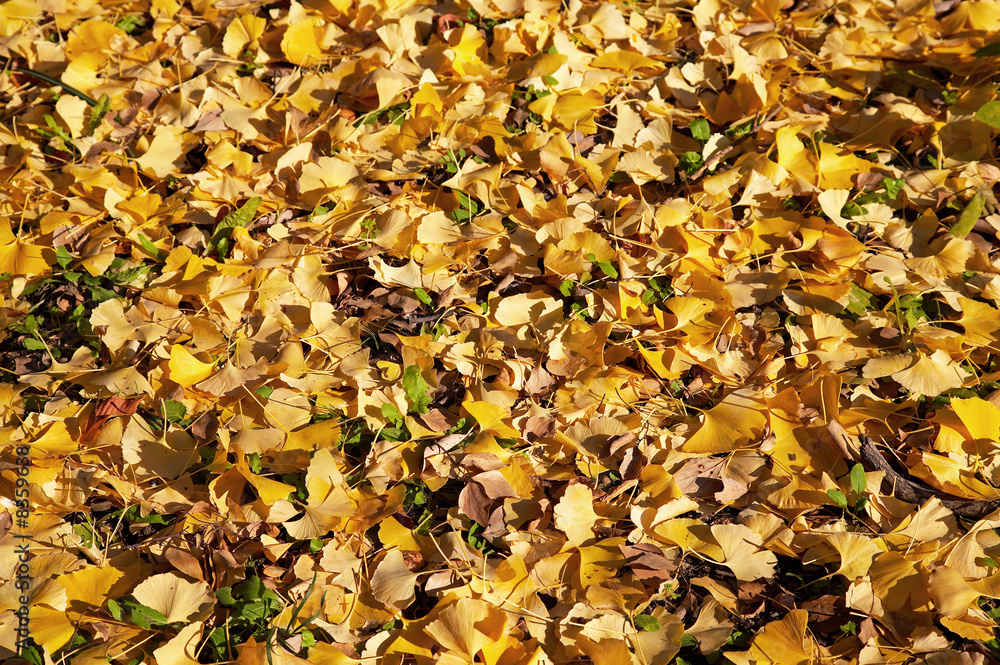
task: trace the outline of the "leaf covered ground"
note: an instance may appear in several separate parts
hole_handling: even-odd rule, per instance
[[[457,664],[906,663],[996,663],[1000,589],[1000,337],[996,138],[1000,124],[1000,3],[947,0],[560,2],[554,0],[225,2],[12,0],[1,4],[0,377],[0,655],[13,656],[20,608],[27,607],[32,640],[19,654],[34,663]],[[18,545],[30,552],[17,578]]]

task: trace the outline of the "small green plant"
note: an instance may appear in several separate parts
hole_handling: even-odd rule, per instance
[[[253,76],[255,72],[263,66],[256,62],[257,52],[246,48],[240,55],[241,64],[237,66],[237,74],[242,77]]]
[[[497,553],[497,551],[482,535],[486,529],[477,522],[473,522],[470,527],[466,535],[466,542],[475,549],[481,552],[484,557],[488,557]]]
[[[377,221],[373,218],[365,218],[359,223],[362,231],[363,247],[367,248],[368,244],[373,242],[379,234],[379,230],[377,227]]]
[[[216,595],[220,605],[229,609],[230,615],[226,626],[217,627],[209,636],[206,647],[212,650],[216,660],[225,660],[231,658],[231,644],[242,644],[252,635],[256,640],[265,642],[268,661],[272,663],[275,644],[292,653],[300,651],[290,644],[290,640],[298,634],[302,637],[301,648],[307,648],[315,644],[315,637],[306,627],[319,616],[321,610],[311,617],[299,621],[299,616],[306,602],[315,589],[317,576],[315,572],[312,581],[301,602],[297,605],[285,626],[269,626],[273,617],[280,613],[284,604],[280,596],[274,591],[266,587],[260,577],[254,575],[233,587],[224,587],[217,590]],[[321,607],[326,593],[319,601]]]
[[[699,153],[694,151],[689,151],[682,154],[679,158],[679,166],[684,170],[687,175],[692,175],[700,169],[704,164],[703,156]]]
[[[649,632],[653,632],[659,630],[661,626],[656,618],[650,615],[638,615],[633,618],[633,622],[637,630]]]
[[[641,301],[645,306],[650,306],[656,303],[662,303],[673,295],[673,291],[668,279],[660,277],[652,277],[649,281],[649,287],[641,294]]]
[[[616,281],[619,277],[618,271],[613,262],[609,260],[602,260],[598,261],[596,255],[592,253],[588,253],[586,256],[587,260],[597,264],[606,277]]]
[[[403,415],[395,405],[388,403],[384,403],[381,407],[381,414],[393,425],[390,427],[385,427],[378,431],[379,437],[386,440],[398,442],[410,440],[410,434],[405,425],[405,420]]]
[[[698,118],[690,123],[688,128],[693,138],[703,146],[707,143],[711,136],[711,132],[709,124],[707,120],[703,118]]]
[[[67,153],[76,154],[76,149],[71,143],[72,137],[68,132],[58,125],[52,115],[44,113],[43,117],[48,128],[37,128],[38,133],[44,138],[48,139],[51,143],[51,148]]]
[[[98,100],[96,105],[92,107],[88,121],[86,135],[89,136],[99,127],[104,117],[111,109],[111,100],[107,94],[102,94]]]
[[[411,103],[407,101],[401,103],[372,111],[361,116],[353,123],[353,127],[360,127],[364,125],[373,125],[377,123],[386,122],[396,125],[402,125],[406,118],[411,108]]]
[[[524,99],[524,106],[528,106],[533,102],[552,94],[552,90],[538,90],[534,88],[534,85],[530,85],[526,88],[517,88],[512,94],[512,101]],[[544,120],[542,116],[529,110],[527,117],[527,121],[539,127],[543,126]],[[526,128],[517,126],[508,126],[507,130],[515,134],[524,132]],[[550,52],[555,52],[554,47],[550,47]],[[556,79],[549,77],[553,82]],[[549,86],[554,84],[546,82]]]
[[[449,149],[447,154],[442,159],[442,163],[447,171],[452,174],[457,174],[467,157],[467,153],[464,148],[460,148],[457,152]],[[487,161],[478,155],[473,155],[472,158],[475,162],[481,164]]]
[[[126,16],[116,22],[115,26],[130,35],[131,35],[138,29],[146,25],[146,20],[140,15],[129,15],[131,16]]]
[[[909,339],[917,326],[922,321],[929,321],[931,318],[925,310],[924,300],[922,294],[899,294],[889,277],[884,277],[884,280],[894,294],[887,307],[891,306],[896,314],[897,324],[903,336]]]
[[[108,599],[108,611],[116,621],[130,623],[143,629],[168,626],[167,617],[155,609],[142,605],[129,595],[118,600]]]
[[[864,467],[860,464],[855,464],[852,468],[849,475],[850,479],[851,493],[850,498],[839,489],[831,489],[827,491],[828,497],[836,504],[856,519],[860,519],[860,514],[866,506],[868,499],[866,494],[867,486],[867,481]]]
[[[756,120],[749,120],[726,129],[724,133],[727,138],[733,139],[738,138],[747,134],[753,130],[756,124]]]
[[[845,310],[855,317],[863,316],[866,312],[874,309],[873,301],[875,296],[856,284],[852,283],[851,288],[848,294],[848,303]]]
[[[905,184],[905,180],[884,177],[879,190],[864,192],[852,200],[845,203],[841,211],[841,216],[849,219],[856,216],[870,214],[864,206],[876,203],[888,203],[895,200]]]
[[[404,510],[411,516],[415,524],[413,530],[420,535],[429,535],[433,513],[430,508],[431,490],[422,481],[405,481],[405,493],[403,503]]]
[[[227,254],[232,230],[236,227],[246,227],[251,223],[258,208],[263,201],[262,197],[253,197],[245,202],[241,207],[229,213],[217,225],[206,250],[214,249],[220,258]]]
[[[429,307],[433,307],[433,301],[431,297],[425,289],[417,287],[418,288],[414,288],[414,294],[419,301],[423,304]]]
[[[402,384],[406,394],[406,399],[410,406],[409,413],[427,413],[429,410],[429,406],[433,399],[430,390],[429,384],[423,379],[420,368],[414,364],[406,367],[403,373]]]
[[[450,213],[455,222],[461,224],[466,223],[484,212],[484,208],[478,200],[460,191],[456,191],[455,194],[460,206],[456,208]]]

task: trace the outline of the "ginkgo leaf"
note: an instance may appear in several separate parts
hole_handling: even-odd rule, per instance
[[[33,640],[50,652],[56,652],[70,641],[77,629],[69,618],[65,609],[56,609],[43,605],[35,604],[29,610],[29,616],[31,627],[31,635]]]
[[[565,533],[570,543],[576,546],[580,546],[594,537],[593,528],[599,518],[593,508],[594,497],[591,490],[583,484],[573,484],[568,487],[553,511],[556,526]]]
[[[171,623],[191,620],[197,617],[206,617],[214,605],[215,597],[208,585],[203,582],[190,582],[175,573],[162,573],[147,578],[136,586],[132,594],[138,602],[159,612],[166,618],[166,623]]]
[[[322,20],[315,17],[308,17],[294,23],[285,33],[281,43],[281,49],[290,62],[298,66],[307,67],[315,66],[321,59],[323,54],[320,39]]]
[[[31,276],[45,274],[51,271],[51,267],[55,260],[55,254],[51,249],[31,243],[15,237],[11,230],[9,222],[0,223],[0,273],[8,273],[14,275]]]
[[[404,609],[414,601],[416,595],[415,584],[420,575],[409,570],[406,565],[403,553],[399,549],[388,552],[378,565],[370,580],[372,591],[377,600],[387,606],[399,610]]]
[[[984,439],[990,442],[1000,441],[1000,408],[994,404],[978,397],[964,399],[953,399],[951,403],[952,408],[967,428],[973,439]]]
[[[182,127],[174,126],[159,126],[156,131],[153,139],[143,155],[135,160],[142,170],[162,179],[180,170],[187,151],[197,142],[196,138]]]
[[[773,577],[777,561],[776,556],[771,552],[763,548],[763,543],[760,536],[745,526],[738,524],[722,524],[711,527],[711,535],[718,543],[723,553],[722,563],[732,570],[740,582]]]
[[[953,619],[958,618],[966,614],[970,607],[974,607],[978,599],[982,594],[971,587],[965,579],[956,571],[946,566],[937,566],[930,574],[928,589],[931,597],[938,610],[943,616]]]
[[[204,622],[198,621],[189,624],[183,628],[173,637],[153,652],[156,662],[163,665],[194,665],[198,663],[197,654],[204,630]]]
[[[504,612],[499,608],[491,605],[482,600],[470,598],[461,598],[451,603],[439,614],[437,619],[429,623],[426,628],[428,634],[445,649],[460,656],[468,663],[472,663],[482,648],[499,637],[505,626]]]
[[[725,452],[742,447],[747,441],[761,432],[767,422],[764,404],[754,391],[742,388],[733,391],[714,407],[704,412],[702,424],[688,440],[681,445],[685,452],[705,454]]]
[[[484,432],[490,432],[502,438],[516,438],[520,437],[520,432],[503,422],[510,416],[507,410],[498,405],[482,401],[468,401],[463,404],[463,408],[477,421]]]
[[[807,630],[808,612],[804,610],[793,610],[780,620],[769,623],[754,637],[748,653],[750,658],[758,662],[770,662],[795,665],[813,662],[818,654],[817,644]]]
[[[827,536],[824,546],[818,546],[812,549],[803,556],[803,562],[820,565],[839,561],[839,566],[833,573],[843,575],[847,580],[852,581],[867,574],[874,559],[881,551],[876,544],[867,538],[851,533],[837,533]]]
[[[929,356],[922,354],[902,354],[869,360],[864,369],[865,377],[890,376],[913,394],[933,397],[949,390],[961,387],[968,373],[965,369],[953,362],[943,349],[938,349]]]
[[[965,329],[965,338],[968,343],[978,345],[988,345],[994,343],[1000,336],[1000,312],[989,304],[967,298],[961,297],[957,299],[963,312],[962,317],[956,322]]]
[[[222,44],[224,53],[231,58],[238,58],[245,47],[254,42],[262,35],[266,26],[266,19],[247,13],[231,22],[227,28]]]
[[[98,567],[93,565],[61,576],[57,580],[66,590],[66,601],[71,605],[76,601],[81,601],[85,603],[103,603],[113,585],[123,576],[123,572],[111,566]]]
[[[659,62],[634,51],[609,51],[591,60],[590,67],[613,69],[629,74],[638,69],[645,69],[654,72],[662,71],[663,65]]]

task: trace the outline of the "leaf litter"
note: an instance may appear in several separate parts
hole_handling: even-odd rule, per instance
[[[32,641],[19,655],[35,663],[626,663],[991,663],[1000,655],[1000,511],[1000,338],[996,137],[1000,12],[993,2],[564,2],[529,0],[438,4],[365,2],[63,4],[13,0],[0,4],[2,211],[0,226],[0,417],[5,562],[27,541],[29,586],[4,571],[0,651],[13,657],[18,605],[27,595]]]

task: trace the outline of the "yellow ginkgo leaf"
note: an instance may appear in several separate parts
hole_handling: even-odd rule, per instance
[[[962,307],[963,316],[955,322],[965,329],[965,343],[977,346],[983,346],[991,344],[997,341],[1000,330],[1000,312],[989,304],[959,296],[958,302]]]
[[[749,657],[759,663],[779,663],[783,665],[797,665],[818,662],[822,655],[818,645],[807,630],[808,614],[807,610],[792,610],[783,619],[768,624],[755,636],[749,650]]]
[[[777,562],[776,557],[773,553],[763,548],[763,541],[759,535],[744,525],[738,524],[721,524],[710,527],[712,536],[718,543],[723,552],[722,563],[732,570],[738,581],[746,582],[764,578],[768,579],[773,576]]]
[[[592,490],[583,484],[576,483],[568,487],[553,511],[556,527],[565,533],[570,543],[578,547],[594,537],[593,528],[598,518],[593,508],[594,499]]]
[[[320,63],[323,54],[320,40],[323,23],[322,19],[315,17],[310,17],[293,23],[284,34],[281,43],[282,51],[290,62],[301,67],[312,67]]]
[[[31,433],[27,439],[31,446],[30,451],[31,456],[39,458],[74,453],[79,449],[79,445],[68,429],[65,421],[55,421],[43,429]]]
[[[168,365],[169,372],[168,376],[171,380],[185,388],[190,387],[209,378],[215,371],[215,363],[200,361],[181,344],[175,344],[170,347],[170,357]]]
[[[197,143],[198,139],[182,126],[170,125],[160,125],[156,130],[152,141],[143,155],[134,160],[142,171],[157,178],[165,178],[179,171],[183,166],[187,151]]]
[[[589,62],[591,67],[617,70],[629,75],[637,69],[647,70],[651,73],[657,73],[663,70],[663,64],[635,51],[608,51]]]
[[[934,397],[949,390],[961,387],[969,372],[952,360],[947,352],[942,349],[937,349],[929,356],[918,354],[917,360],[912,366],[892,374],[892,378],[913,394]]]
[[[50,248],[36,245],[15,237],[11,230],[10,221],[0,223],[0,273],[9,273],[16,276],[27,276],[42,275],[51,272],[55,257],[55,252]]]
[[[820,156],[818,169],[819,177],[819,188],[824,189],[851,189],[854,185],[854,179],[857,175],[871,171],[874,163],[855,156],[851,151],[839,148],[830,143],[820,142],[819,146]]]
[[[977,397],[965,399],[952,399],[951,406],[968,430],[973,439],[982,439],[988,442],[995,442],[1000,441],[1000,409],[992,403]]]
[[[471,598],[462,598],[448,603],[435,620],[426,625],[426,632],[445,649],[461,657],[468,663],[473,663],[476,656],[483,647],[499,638],[506,624],[503,610],[482,600]]]
[[[942,393],[962,386],[969,373],[952,360],[946,351],[938,349],[930,356],[919,353],[907,353],[871,359],[865,365],[863,372],[864,378],[875,378],[889,376],[913,394],[934,397]]]
[[[55,609],[46,605],[36,604],[29,608],[31,636],[37,644],[45,647],[49,652],[53,653],[69,642],[78,629],[67,613],[65,609]]]
[[[967,581],[956,571],[946,566],[937,566],[929,576],[928,590],[936,608],[943,616],[953,619],[961,618],[972,607],[976,607],[976,602],[982,594],[971,587]]]
[[[803,556],[803,562],[818,565],[833,563],[839,560],[839,567],[833,574],[843,575],[847,580],[851,582],[867,574],[875,557],[881,551],[875,543],[868,538],[857,534],[845,532],[828,535],[825,542],[807,551]]]
[[[158,665],[195,665],[199,662],[197,658],[198,649],[204,629],[204,622],[198,621],[190,624],[181,629],[176,635],[153,652],[155,660]]]
[[[463,403],[463,407],[477,421],[484,432],[489,432],[501,438],[517,438],[521,435],[519,431],[503,422],[510,417],[510,413],[501,406],[483,401],[468,401]]]
[[[282,450],[304,450],[311,451],[323,447],[335,447],[340,439],[341,428],[339,422],[335,419],[327,419],[289,433]]]
[[[146,377],[134,365],[112,370],[90,378],[89,383],[93,386],[97,386],[103,388],[112,395],[125,397],[152,394],[153,390]]]
[[[718,453],[739,449],[749,440],[761,433],[768,420],[765,414],[765,405],[757,393],[751,389],[741,388],[730,393],[718,404],[704,413],[701,427],[686,441],[681,446],[682,451],[690,453]]]
[[[404,556],[402,551],[397,549],[389,552],[378,565],[371,577],[370,584],[372,592],[376,599],[387,607],[399,610],[406,608],[415,600],[416,594],[415,585],[420,575],[409,570],[406,565]]]
[[[479,54],[481,50],[485,52],[486,41],[478,29],[470,23],[465,23],[462,29],[460,40],[451,50],[452,66],[460,76],[480,76],[485,74],[489,71]]]
[[[206,582],[190,582],[175,573],[163,573],[147,578],[134,588],[133,595],[138,602],[165,615],[167,623],[184,622],[194,619],[207,617],[214,604],[215,596]]]
[[[263,33],[266,23],[265,19],[248,13],[231,22],[227,28],[223,41],[223,52],[231,58],[238,58],[246,46],[256,41]]]

